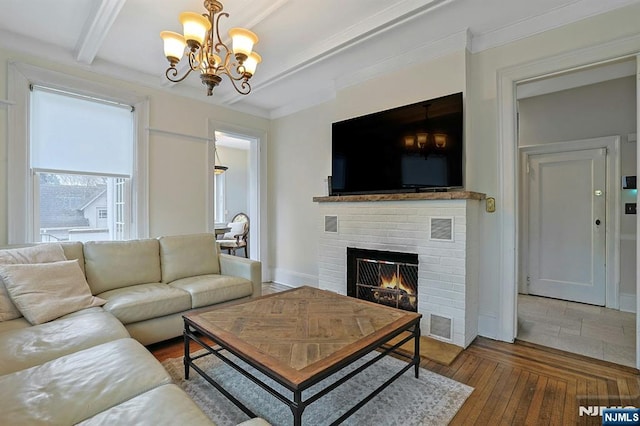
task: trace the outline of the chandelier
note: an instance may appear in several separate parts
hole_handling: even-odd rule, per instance
[[[167,79],[173,82],[181,82],[193,71],[199,71],[202,83],[207,87],[207,96],[211,96],[214,89],[221,83],[223,74],[229,78],[237,92],[243,95],[249,94],[251,90],[249,81],[254,74],[257,66],[261,61],[260,55],[252,51],[253,47],[258,41],[258,37],[251,31],[241,28],[233,28],[228,32],[232,42],[232,50],[225,44],[220,36],[219,22],[222,16],[229,17],[229,13],[221,13],[223,9],[223,4],[216,0],[204,0],[204,6],[208,13],[202,14],[191,12],[184,12],[180,14],[179,19],[183,26],[183,35],[169,31],[159,33],[164,42],[164,52],[170,64],[165,73]],[[181,60],[186,49],[188,66],[184,75],[179,78],[176,66]]]

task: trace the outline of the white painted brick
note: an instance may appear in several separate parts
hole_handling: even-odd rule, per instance
[[[473,308],[477,311],[477,301],[467,291],[468,280],[472,284],[477,282],[477,278],[468,276],[472,271],[467,266],[473,264],[471,255],[477,248],[477,241],[467,241],[471,232],[475,232],[472,227],[477,225],[477,217],[468,223],[466,214],[480,211],[476,201],[456,200],[432,200],[424,201],[367,202],[359,203],[320,203],[320,212],[322,217],[319,221],[319,286],[342,294],[346,292],[346,247],[416,253],[419,257],[419,285],[418,309],[424,316],[421,326],[427,331],[429,313],[433,313],[452,318],[455,327],[453,343],[462,346],[478,334],[476,329],[472,337],[467,334],[467,329],[477,328],[477,319],[465,317],[465,309]],[[430,241],[429,230],[431,217],[454,217],[454,241]],[[324,215],[338,215],[338,234],[324,233]]]
[[[442,257],[440,263],[441,265],[446,266],[451,266],[464,268],[466,260],[465,259],[450,257]]]

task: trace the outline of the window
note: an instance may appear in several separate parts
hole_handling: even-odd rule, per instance
[[[147,238],[149,234],[148,223],[148,100],[126,90],[19,62],[13,62],[8,65],[8,95],[16,105],[8,111],[8,243],[13,244],[46,240],[64,239],[79,240]],[[61,192],[67,195],[57,208],[58,219],[51,213],[51,201],[60,199]],[[66,215],[67,222],[60,221]],[[54,236],[42,237],[46,233]]]
[[[131,177],[133,150],[133,107],[37,86],[32,88],[30,124],[30,169],[36,178],[33,205],[39,207],[39,215],[35,216],[34,224],[41,241],[56,241],[120,240],[129,238],[129,224],[127,212],[131,205],[128,187]],[[101,210],[104,217],[113,216],[114,222],[94,220],[98,206],[105,204],[107,208]]]

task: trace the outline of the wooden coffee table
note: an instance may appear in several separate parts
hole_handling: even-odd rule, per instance
[[[408,364],[340,417],[332,424],[339,424],[413,366],[416,379],[419,373],[420,314],[396,309],[309,287],[303,287],[265,296],[246,302],[210,310],[191,313],[184,316],[185,378],[189,379],[189,372],[192,368],[252,418],[256,415],[193,362],[204,356],[214,355],[289,406],[293,414],[295,426],[301,425],[303,412],[306,407],[390,353],[405,358]],[[303,400],[302,392],[377,349],[381,350],[374,357],[328,386]],[[293,397],[284,395],[245,370],[229,357],[229,352],[292,392]],[[409,357],[397,351],[400,346],[412,339],[415,343],[414,357]],[[191,341],[208,350],[204,354],[192,357],[190,352]],[[407,330],[408,336],[392,346],[384,344]],[[209,345],[201,336],[209,337],[216,345]]]

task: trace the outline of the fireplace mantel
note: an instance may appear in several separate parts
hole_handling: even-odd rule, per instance
[[[434,192],[406,193],[382,194],[344,195],[332,196],[321,196],[313,197],[313,202],[325,203],[326,202],[359,202],[382,201],[425,200],[481,200],[485,198],[487,194],[470,191],[458,190],[460,191]]]

